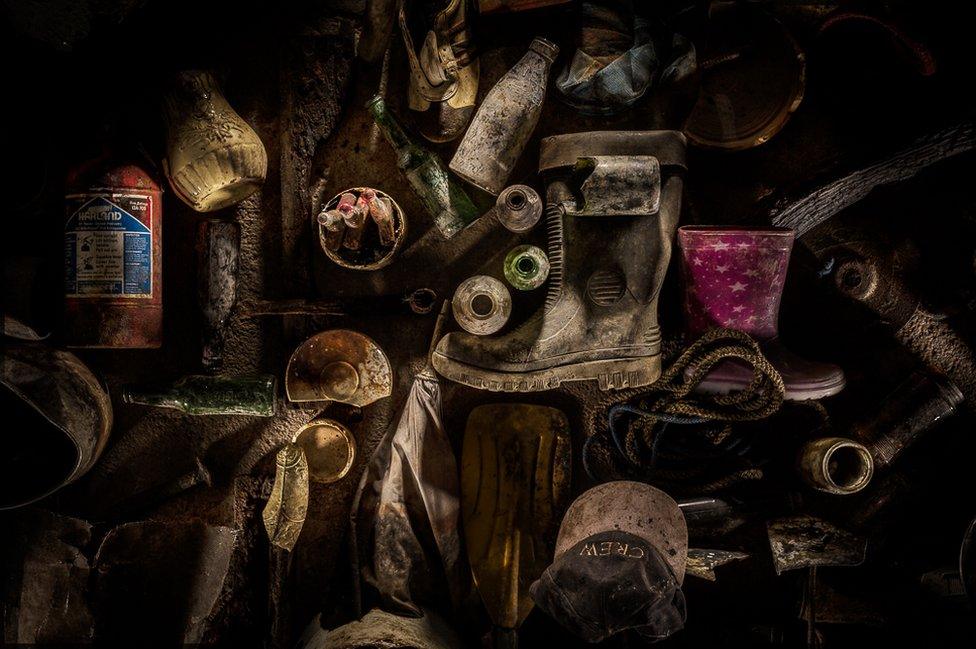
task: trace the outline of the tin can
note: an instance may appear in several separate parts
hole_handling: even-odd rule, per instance
[[[106,155],[82,164],[72,170],[67,180],[64,246],[65,343],[70,347],[97,348],[159,348],[162,343],[162,189],[152,175],[133,159],[121,159]]]
[[[377,232],[377,225],[370,218],[364,225],[370,232],[361,234],[354,250],[342,245],[345,227],[336,233],[329,231],[322,223],[318,223],[319,241],[322,250],[330,260],[342,267],[357,270],[377,270],[388,266],[403,247],[407,232],[407,219],[405,213],[393,197],[380,190],[364,187],[353,187],[339,193],[326,204],[322,211],[326,212],[336,209],[344,195],[349,194],[358,198],[367,190],[371,191],[376,199],[387,200],[392,209],[393,231],[393,240],[388,244],[383,244]]]

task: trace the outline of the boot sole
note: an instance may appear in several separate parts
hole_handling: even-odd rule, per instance
[[[432,364],[439,374],[452,381],[475,388],[495,392],[537,392],[558,388],[562,383],[591,380],[597,381],[599,389],[604,391],[647,386],[657,380],[661,373],[661,362],[660,355],[645,357],[591,361],[526,372],[497,372],[464,364],[435,351],[432,356]]]

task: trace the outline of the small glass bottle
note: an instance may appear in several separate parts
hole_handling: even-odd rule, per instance
[[[536,246],[528,245],[514,247],[506,256],[503,270],[506,278],[513,287],[519,290],[526,291],[536,289],[544,283],[548,276],[550,268],[550,264],[545,252]]]
[[[413,140],[396,121],[388,110],[382,97],[378,95],[367,102],[366,107],[397,154],[397,164],[428,211],[433,217],[436,225],[445,238],[450,238],[476,220],[481,214],[458,181],[452,178],[447,168],[436,154],[422,147]]]
[[[183,378],[170,385],[153,385],[141,386],[127,385],[122,387],[122,399],[123,403],[176,409],[192,415],[244,415],[269,417],[275,415],[276,379],[271,375],[243,376],[214,376],[192,375]]]

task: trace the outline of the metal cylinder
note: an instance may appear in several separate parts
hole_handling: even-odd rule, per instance
[[[889,395],[873,418],[854,425],[852,429],[852,436],[868,447],[878,468],[885,468],[893,464],[902,453],[936,425],[940,421],[954,413],[957,407],[964,399],[960,390],[947,377],[921,372],[915,372]]]
[[[159,348],[162,344],[162,192],[157,182],[141,165],[131,162],[100,158],[78,166],[69,174],[65,199],[67,219],[64,230],[65,343],[70,347],[111,348]]]
[[[827,437],[810,441],[802,448],[799,457],[799,472],[804,481],[813,488],[826,493],[837,495],[846,495],[855,493],[865,488],[870,482],[873,475],[874,465],[871,454],[865,446],[853,440],[836,437]]]
[[[452,303],[452,308],[455,319],[462,328],[475,335],[487,335],[495,333],[506,324],[511,314],[512,305],[511,296],[507,288],[498,280],[488,276],[480,275],[469,278],[460,284],[455,293]]]

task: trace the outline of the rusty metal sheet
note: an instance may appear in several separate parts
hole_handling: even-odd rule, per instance
[[[360,333],[349,330],[329,330],[313,336],[303,343],[291,356],[286,372],[285,388],[288,399],[294,402],[338,401],[361,407],[391,395],[393,378],[390,363],[385,353],[372,339]]]
[[[797,515],[773,520],[767,523],[767,531],[775,569],[778,575],[790,570],[827,566],[858,566],[865,561],[867,540],[816,517],[807,515]]]
[[[685,570],[685,574],[697,577],[708,581],[715,582],[717,578],[715,573],[716,569],[733,562],[747,559],[752,556],[747,553],[735,551],[714,549],[689,548]]]
[[[198,519],[186,521],[146,521],[124,524],[109,531],[96,552],[93,607],[96,615],[96,641],[111,644],[131,644],[133,638],[150,638],[160,645],[177,646],[200,642],[206,629],[205,623],[222,590],[238,532],[226,527],[212,526]]]
[[[91,526],[88,522],[37,509],[18,511],[5,520],[4,532],[0,542],[0,574],[4,575],[0,589],[0,646],[32,646],[44,644],[88,644],[93,640],[94,621],[86,599],[90,570],[86,554],[91,540]]]

